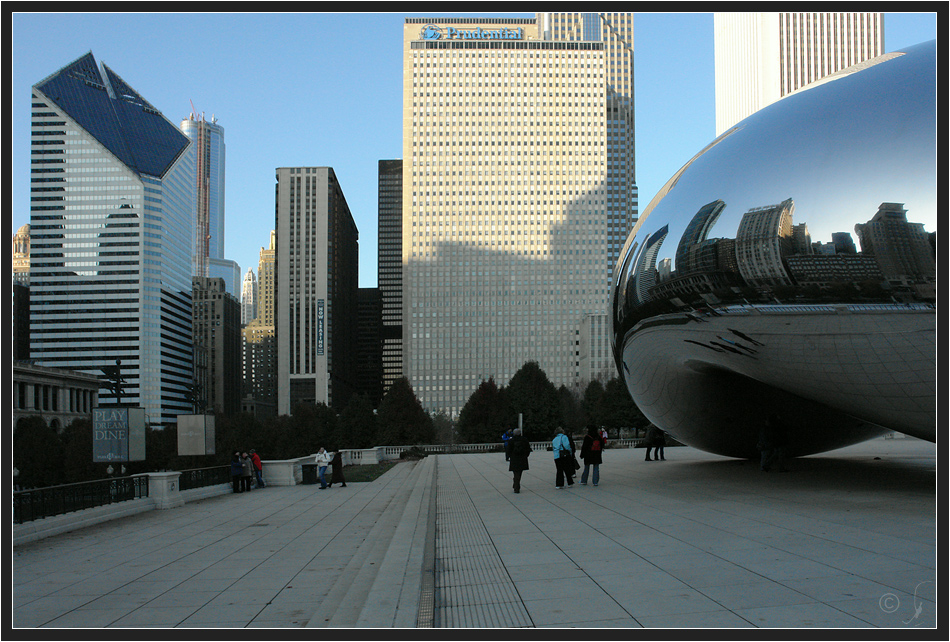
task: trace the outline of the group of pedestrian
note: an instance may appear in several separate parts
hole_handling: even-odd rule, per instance
[[[573,437],[568,431],[559,427],[552,443],[555,466],[555,489],[574,486],[574,478],[581,465],[577,460]],[[605,431],[589,425],[581,449],[580,456],[584,463],[584,468],[580,480],[580,485],[587,485],[589,479],[595,487],[599,484],[599,467],[602,462],[602,454],[607,442]],[[520,493],[521,480],[523,472],[529,469],[528,458],[532,451],[530,443],[523,435],[521,429],[515,429],[504,435],[506,458],[509,462],[509,471],[513,473],[513,489],[515,493]]]
[[[325,489],[331,487],[335,482],[342,487],[346,487],[345,477],[343,471],[342,451],[335,449],[328,452],[325,447],[321,446],[315,456],[316,463],[318,468],[318,476],[321,484],[320,489]],[[328,483],[326,479],[326,471],[328,466],[332,466],[331,478]]]
[[[651,461],[651,449],[653,452],[653,457],[652,461],[665,460],[665,447],[666,443],[665,432],[658,427],[651,424],[647,431],[646,438],[646,450],[645,461]]]
[[[230,471],[234,493],[249,492],[252,488],[252,478],[256,483],[256,488],[262,488],[266,486],[262,475],[263,467],[261,459],[254,449],[245,452],[235,451],[232,455],[230,466]]]

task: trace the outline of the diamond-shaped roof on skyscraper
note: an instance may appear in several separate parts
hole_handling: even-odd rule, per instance
[[[188,138],[121,78],[105,65],[100,68],[90,52],[33,86],[94,137],[136,173],[161,177],[188,146],[190,142]]]

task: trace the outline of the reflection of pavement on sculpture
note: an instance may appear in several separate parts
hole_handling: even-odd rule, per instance
[[[630,333],[623,355],[627,383],[645,416],[683,442],[727,456],[754,457],[755,434],[770,409],[782,411],[796,438],[789,448],[797,455],[844,446],[893,430],[930,440],[935,439],[936,405],[921,402],[921,394],[935,395],[936,386],[933,356],[936,352],[935,314],[932,307],[910,308],[899,306],[772,306],[768,309],[730,308],[704,318],[704,323],[659,323],[653,318],[645,329]]]

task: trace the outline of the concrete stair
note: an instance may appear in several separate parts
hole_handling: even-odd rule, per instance
[[[430,456],[416,462],[411,468],[399,465],[385,475],[401,475],[402,479],[389,481],[386,492],[373,501],[386,503],[381,515],[307,623],[307,627],[353,628],[410,628],[431,625],[435,518],[435,478],[438,458]]]

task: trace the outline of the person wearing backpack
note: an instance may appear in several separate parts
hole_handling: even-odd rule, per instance
[[[552,442],[552,447],[556,469],[556,478],[555,489],[563,489],[566,477],[567,487],[574,486],[573,476],[575,471],[574,464],[574,457],[572,444],[565,433],[564,429],[559,427],[556,435]]]
[[[581,450],[581,457],[584,462],[584,469],[580,479],[580,485],[587,485],[588,477],[591,467],[593,467],[592,482],[595,487],[599,484],[599,466],[602,462],[602,454],[604,442],[600,432],[595,426],[590,425],[584,439]]]

